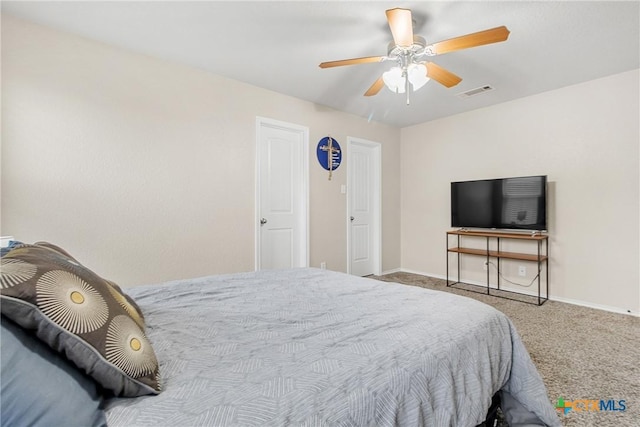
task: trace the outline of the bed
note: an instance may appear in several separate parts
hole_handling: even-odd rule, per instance
[[[467,297],[312,268],[229,274],[122,289],[106,280],[107,293],[121,292],[116,302],[128,313],[140,310],[141,335],[127,335],[139,337],[143,350],[154,357],[158,365],[148,369],[118,368],[115,359],[99,360],[99,345],[79,358],[98,357],[87,366],[77,368],[79,356],[69,355],[70,350],[88,340],[55,325],[49,332],[52,315],[41,315],[37,300],[25,315],[26,298],[15,297],[16,282],[17,260],[34,263],[27,255],[39,245],[27,245],[20,256],[12,250],[2,257],[3,371],[3,406],[18,412],[21,399],[8,400],[15,392],[5,388],[5,326],[10,326],[53,352],[42,357],[48,361],[53,357],[74,361],[61,369],[61,377],[82,371],[82,387],[87,393],[82,408],[95,407],[90,420],[77,425],[144,426],[473,426],[483,423],[496,396],[500,397],[503,414],[510,425],[560,425],[543,383],[509,318],[491,307]],[[85,268],[64,250],[46,243],[43,250],[49,263],[60,254],[75,275]],[[31,281],[43,273],[39,266]],[[120,375],[128,369],[138,375]],[[72,340],[61,349],[59,341]],[[94,371],[111,369],[95,377]],[[152,366],[146,358],[140,366]],[[117,375],[128,378],[111,381]],[[57,270],[65,263],[58,260]]]

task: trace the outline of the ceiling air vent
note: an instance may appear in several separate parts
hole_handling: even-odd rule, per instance
[[[489,85],[487,85],[480,87],[476,88],[457,94],[456,96],[462,99],[466,99],[487,92],[492,91],[495,89]]]

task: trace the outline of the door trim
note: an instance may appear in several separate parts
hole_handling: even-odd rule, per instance
[[[255,262],[254,267],[255,271],[259,270],[261,265],[260,254],[261,241],[260,224],[261,213],[260,208],[261,182],[260,181],[260,143],[262,134],[261,129],[266,127],[286,130],[301,133],[303,141],[301,152],[302,173],[303,177],[301,200],[303,201],[297,220],[300,222],[303,229],[300,235],[300,246],[303,252],[302,256],[298,259],[304,260],[303,264],[295,267],[309,267],[309,217],[309,131],[308,127],[268,118],[259,116],[256,116],[255,165],[255,199],[254,204],[255,208],[254,221],[255,245],[254,250]]]
[[[373,172],[374,176],[373,189],[373,216],[372,225],[373,235],[371,241],[372,242],[373,274],[377,275],[381,275],[382,267],[382,250],[381,243],[382,237],[381,192],[382,185],[381,178],[381,157],[382,147],[380,143],[367,140],[360,138],[347,136],[347,211],[346,218],[347,240],[347,273],[351,274],[352,269],[351,244],[351,225],[350,221],[351,209],[351,192],[353,188],[351,170],[350,155],[353,145],[358,145],[366,147],[372,151],[373,155]]]

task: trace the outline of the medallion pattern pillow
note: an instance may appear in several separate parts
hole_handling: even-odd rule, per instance
[[[25,329],[33,329],[41,340],[66,357],[116,396],[135,396],[160,393],[159,365],[153,348],[146,336],[144,318],[138,305],[114,283],[102,278],[81,264],[63,249],[46,242],[39,242],[32,245],[24,244],[17,246],[1,258],[0,279],[1,312]]]

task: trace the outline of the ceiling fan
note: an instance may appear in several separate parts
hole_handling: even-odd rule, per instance
[[[430,79],[434,80],[448,88],[457,85],[462,79],[453,73],[426,59],[432,56],[507,40],[510,32],[505,26],[498,27],[442,41],[428,45],[423,37],[413,34],[413,23],[411,9],[395,8],[386,11],[387,20],[394,40],[389,43],[387,55],[356,58],[325,62],[319,64],[320,68],[328,68],[340,66],[389,61],[395,61],[397,65],[386,72],[369,87],[363,96],[372,96],[377,94],[381,89],[385,85],[395,93],[407,93],[407,104],[409,104],[410,85],[414,92],[421,87]]]

